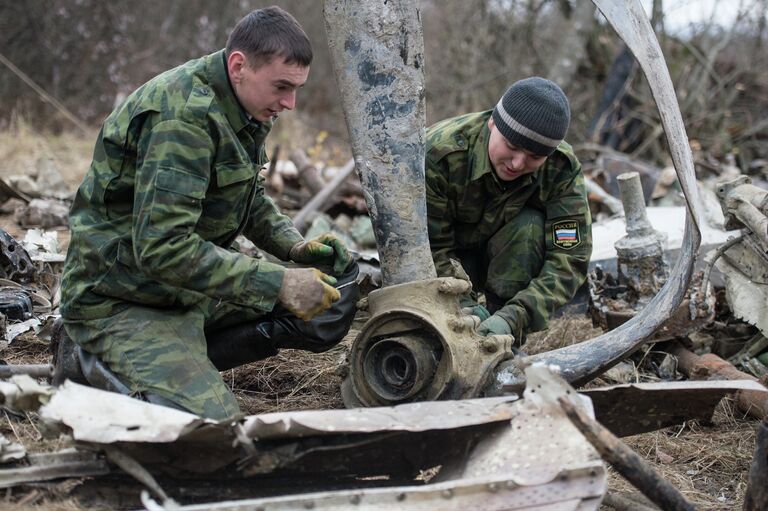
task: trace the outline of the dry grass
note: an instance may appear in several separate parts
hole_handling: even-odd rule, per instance
[[[73,189],[79,184],[89,166],[93,149],[93,143],[96,138],[97,132],[95,128],[92,134],[83,135],[76,131],[66,132],[56,135],[39,132],[29,125],[23,119],[17,118],[11,123],[10,129],[0,132],[0,178],[6,178],[12,175],[35,175],[37,162],[41,158],[52,158],[65,181]]]
[[[296,350],[284,350],[276,356],[266,360],[250,364],[224,373],[224,378],[231,386],[244,413],[253,414],[312,409],[335,409],[344,407],[341,397],[340,386],[342,379],[338,371],[345,359],[352,340],[357,333],[352,330],[342,343],[327,352],[318,354]]]
[[[759,422],[752,419],[742,419],[734,409],[732,400],[725,400],[717,407],[712,424],[702,424],[692,421],[682,426],[629,437],[623,440],[639,454],[663,477],[673,485],[691,502],[700,509],[715,510],[741,509],[746,488],[749,465],[754,452],[755,432]],[[619,492],[637,491],[612,469],[609,473],[609,485],[612,490]]]
[[[593,327],[590,319],[584,316],[564,316],[551,321],[549,328],[546,331],[534,333],[529,335],[522,349],[527,355],[532,355],[574,344],[593,338],[603,333],[599,328]]]

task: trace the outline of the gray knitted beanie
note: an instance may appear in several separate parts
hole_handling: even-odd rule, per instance
[[[520,80],[511,85],[494,109],[492,114],[496,127],[511,144],[536,154],[549,156],[564,138],[570,122],[570,109],[568,99],[558,85],[551,81],[540,77],[532,77]]]

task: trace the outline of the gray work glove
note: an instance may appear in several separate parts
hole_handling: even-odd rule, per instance
[[[306,240],[299,242],[292,247],[289,253],[289,259],[297,263],[311,265],[333,265],[333,273],[337,275],[342,275],[352,262],[352,258],[343,241],[331,233],[325,233],[311,240]]]
[[[477,333],[481,335],[512,335],[511,325],[505,319],[495,314],[489,317],[480,324],[477,329]]]
[[[312,268],[302,268],[294,269],[290,268],[285,270],[282,285],[278,294],[278,300],[283,306],[302,320],[307,321],[326,310],[340,298],[340,292],[332,286],[337,282],[335,278]]]

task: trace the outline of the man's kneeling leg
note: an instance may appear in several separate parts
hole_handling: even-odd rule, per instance
[[[203,313],[197,310],[185,311],[162,310],[131,305],[125,310],[107,318],[65,322],[66,329],[78,345],[101,360],[133,393],[158,396],[196,414],[216,419],[224,419],[240,412],[236,399],[223,381],[218,371],[208,358],[203,330]]]

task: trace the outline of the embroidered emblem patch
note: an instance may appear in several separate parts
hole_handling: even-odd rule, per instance
[[[565,250],[569,250],[579,245],[581,240],[578,224],[578,221],[572,220],[564,220],[553,223],[553,233],[554,245]]]

